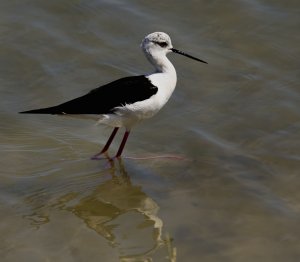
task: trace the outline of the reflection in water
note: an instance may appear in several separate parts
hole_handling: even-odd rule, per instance
[[[121,261],[151,261],[150,255],[154,253],[158,248],[164,245],[164,241],[162,241],[162,232],[163,222],[157,215],[159,207],[155,201],[145,194],[140,186],[132,184],[123,164],[120,160],[116,165],[111,161],[111,166],[108,170],[112,177],[97,186],[90,192],[69,192],[51,201],[47,201],[43,197],[44,193],[40,191],[31,196],[26,199],[26,203],[34,204],[35,208],[33,213],[25,217],[32,221],[34,225],[39,226],[50,221],[50,215],[51,209],[66,210],[71,212],[83,221],[90,228],[106,239],[111,246],[118,249]],[[165,248],[170,252],[175,253],[170,243],[170,238],[167,237]],[[176,261],[171,259],[172,255],[169,255],[171,261]],[[49,206],[44,204],[48,202]]]
[[[124,249],[129,249],[134,250],[133,254],[124,256],[124,258],[131,258],[145,255],[156,249],[161,244],[162,220],[156,216],[159,208],[156,203],[143,192],[139,186],[132,185],[129,177],[121,161],[118,170],[112,165],[110,171],[113,178],[100,185],[89,195],[83,198],[75,205],[67,209],[71,211],[85,222],[88,227],[92,229],[105,238],[114,246],[119,248],[121,253],[127,253]],[[135,243],[139,234],[143,234],[147,231],[151,239],[144,239],[144,243],[146,242],[149,244],[143,248],[139,248],[139,243]]]

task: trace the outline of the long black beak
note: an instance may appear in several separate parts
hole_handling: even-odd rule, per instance
[[[170,50],[175,53],[182,55],[197,61],[208,64],[206,61],[200,59],[190,55],[186,53],[181,51],[174,48],[171,48]]]

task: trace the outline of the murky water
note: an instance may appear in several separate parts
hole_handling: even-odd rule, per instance
[[[238,261],[300,261],[300,105],[299,80],[300,72],[299,1],[251,0],[229,1],[43,1],[1,1],[0,6],[0,60],[1,123],[0,128],[1,167],[0,184],[0,243],[1,261]],[[53,105],[86,93],[91,89],[123,76],[146,73],[152,70],[139,48],[141,38],[154,31],[166,31],[172,38],[174,46],[208,61],[207,66],[174,54],[169,55],[178,72],[178,85],[173,97],[159,115],[137,127],[132,133],[125,151],[126,156],[176,154],[188,160],[163,159],[138,161],[128,159],[110,164],[103,161],[92,161],[88,158],[101,149],[111,131],[88,120],[51,116],[18,115],[18,111]],[[112,146],[112,152],[118,148],[118,141]]]

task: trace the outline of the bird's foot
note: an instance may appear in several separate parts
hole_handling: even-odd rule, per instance
[[[90,158],[92,159],[90,160],[105,160],[110,159],[109,155],[105,152],[101,152],[97,154],[96,154]]]
[[[92,159],[90,160],[107,160],[110,162],[116,160],[124,159],[139,160],[151,160],[162,159],[179,160],[184,161],[188,161],[191,160],[183,156],[177,155],[158,155],[140,156],[136,157],[132,156],[122,156],[117,155],[113,157],[111,157],[105,152],[103,153],[99,153],[90,158]]]
[[[121,156],[115,155],[117,156],[111,157],[107,154],[109,153],[103,152],[105,153],[99,153],[91,157],[91,160],[106,160],[110,161],[119,160],[121,159]]]

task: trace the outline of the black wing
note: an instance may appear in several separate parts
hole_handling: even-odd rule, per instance
[[[131,104],[136,102],[146,100],[158,92],[158,88],[151,83],[150,80],[143,75],[139,76],[133,76],[122,78],[100,87],[96,88],[85,95],[53,107],[44,108],[21,112],[19,113],[52,114],[100,114],[113,113],[114,108],[127,104]]]

